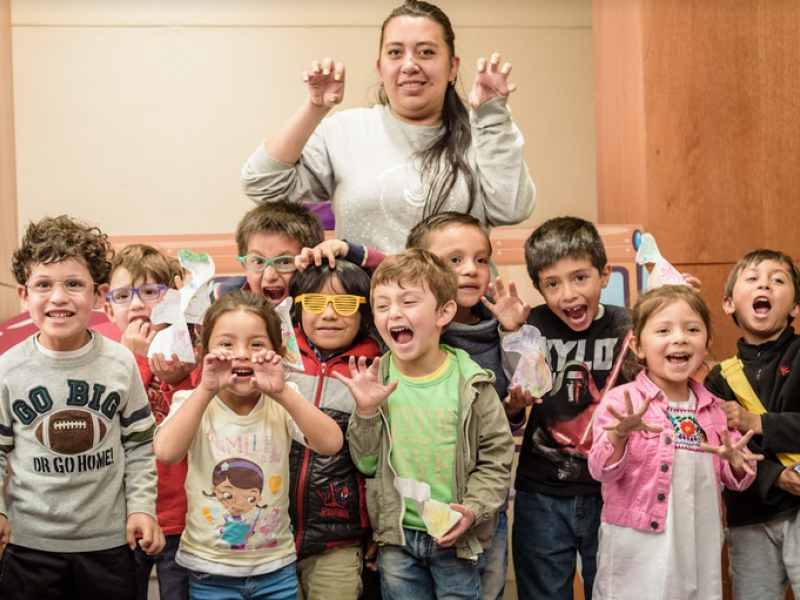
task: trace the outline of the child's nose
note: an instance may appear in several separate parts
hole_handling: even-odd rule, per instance
[[[570,283],[566,283],[562,285],[562,295],[565,300],[570,300],[577,296],[576,295],[575,289]]]
[[[322,317],[326,319],[336,319],[337,315],[332,302],[328,302],[325,307],[322,313]]]

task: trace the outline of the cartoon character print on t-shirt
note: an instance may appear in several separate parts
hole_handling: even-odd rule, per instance
[[[563,481],[577,479],[585,467],[586,459],[592,444],[592,420],[608,376],[613,369],[616,356],[614,351],[620,340],[613,337],[595,340],[589,352],[585,341],[547,340],[548,357],[553,377],[553,388],[536,408],[539,419],[539,427],[534,430],[531,439],[531,451],[549,461],[556,467],[558,478]]]
[[[247,550],[249,544],[253,541],[252,549],[258,550],[277,546],[277,540],[273,531],[278,523],[278,507],[269,508],[266,503],[261,504],[264,481],[263,470],[255,463],[245,459],[229,458],[218,463],[214,468],[212,476],[212,488],[210,492],[202,492],[205,497],[217,499],[223,510],[216,504],[203,506],[202,511],[204,517],[215,529],[215,533],[230,550],[237,551]],[[268,483],[273,493],[277,493],[282,484],[280,476],[274,475]]]

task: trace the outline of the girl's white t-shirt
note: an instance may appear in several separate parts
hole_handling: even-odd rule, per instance
[[[286,410],[271,398],[263,396],[249,415],[237,415],[216,397],[207,407],[188,453],[188,472],[185,485],[188,503],[186,525],[176,559],[178,563],[190,569],[214,574],[243,577],[275,571],[296,560],[295,547],[288,514],[289,454],[292,439],[305,444],[304,437]],[[179,410],[192,391],[182,391],[175,394],[169,416]]]

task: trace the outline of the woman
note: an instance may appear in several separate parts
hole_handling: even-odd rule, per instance
[[[527,218],[533,209],[535,189],[523,160],[523,138],[511,119],[505,99],[516,87],[506,81],[512,65],[500,62],[499,54],[478,61],[478,70],[470,96],[470,113],[454,88],[461,59],[455,55],[453,29],[447,16],[435,5],[416,0],[409,0],[391,13],[383,24],[377,69],[381,84],[378,106],[343,111],[323,121],[329,110],[343,100],[345,75],[343,65],[327,58],[302,74],[310,93],[296,113],[258,148],[241,170],[244,192],[257,201],[313,199],[321,201],[332,199],[338,239],[348,239],[391,254],[403,249],[410,229],[427,215],[449,210],[471,213],[486,225],[513,225]]]

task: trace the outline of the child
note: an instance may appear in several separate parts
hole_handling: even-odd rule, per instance
[[[468,358],[467,352],[439,344],[440,333],[456,314],[456,277],[438,257],[422,249],[411,249],[387,258],[377,269],[372,279],[371,296],[376,328],[390,350],[381,361],[376,359],[368,369],[364,358],[350,360],[351,379],[335,374],[352,391],[357,407],[350,420],[348,438],[355,464],[367,477],[367,504],[375,540],[379,541],[378,562],[385,600],[433,597],[476,598],[481,594],[476,557],[488,546],[497,523],[497,513],[507,494],[514,446],[510,430],[493,385],[493,377]],[[395,484],[420,481],[430,485],[431,498],[449,505],[463,517],[444,535],[437,539],[428,534],[414,501],[403,496]]]
[[[288,295],[289,282],[295,269],[295,258],[305,246],[312,248],[323,242],[324,232],[317,216],[305,206],[297,202],[280,201],[272,203],[260,205],[246,213],[237,226],[235,237],[239,254],[237,258],[246,270],[245,276],[233,277],[223,283],[215,291],[215,298],[234,290],[251,290],[262,294],[275,305],[280,304]]]
[[[538,328],[547,344],[548,360],[555,384],[544,399],[523,398],[514,388],[505,406],[510,418],[516,420],[529,404],[533,404],[525,431],[517,470],[512,549],[519,597],[523,600],[553,599],[568,600],[572,598],[577,552],[581,557],[585,599],[590,600],[596,566],[597,539],[602,505],[600,486],[588,472],[586,457],[591,446],[591,419],[603,391],[616,384],[629,324],[628,312],[624,309],[600,304],[600,296],[611,274],[602,240],[593,224],[576,217],[558,217],[545,222],[534,231],[525,243],[526,266],[534,286],[544,296],[545,304],[532,309],[518,298],[512,283],[507,293],[498,279],[495,312],[504,331],[516,331],[526,322]],[[514,373],[516,355],[509,355],[508,374]]]
[[[13,253],[13,271],[18,284],[18,293],[39,332],[0,356],[0,482],[12,471],[7,490],[7,506],[0,494],[0,545],[7,544],[0,563],[0,596],[5,600],[36,598],[135,598],[133,549],[140,534],[139,547],[152,556],[164,547],[164,537],[155,519],[156,467],[151,444],[155,423],[131,352],[86,328],[93,310],[101,308],[108,289],[110,245],[101,231],[62,215],[29,224],[19,248]]]
[[[112,262],[110,278],[110,292],[106,295],[105,311],[110,321],[118,326],[122,334],[121,343],[133,352],[157,425],[169,414],[170,403],[161,385],[178,384],[187,377],[195,365],[185,365],[174,355],[171,365],[161,356],[154,357],[154,362],[163,367],[162,371],[154,364],[152,369],[147,357],[149,348],[158,329],[163,329],[166,325],[152,325],[151,320],[152,309],[164,298],[168,288],[174,288],[176,278],[182,277],[182,268],[177,260],[167,256],[152,246],[141,244],[130,244],[116,254]],[[158,492],[156,507],[158,519],[166,540],[165,550],[153,558],[139,548],[135,549],[137,600],[147,600],[150,573],[156,564],[160,597],[178,600],[188,599],[188,579],[186,570],[175,562],[181,534],[185,526],[186,496],[183,488],[186,475],[186,461],[170,466],[158,461]]]
[[[760,465],[754,485],[745,493],[725,491],[728,527],[727,538],[733,594],[736,600],[784,599],[789,582],[796,593],[800,588],[800,525],[798,519],[800,504],[800,475],[794,468],[800,456],[792,453],[800,451],[800,338],[790,324],[800,311],[800,275],[791,258],[780,251],[757,250],[740,259],[728,277],[722,306],[742,330],[737,356],[714,367],[704,383],[711,393],[728,401],[721,405],[728,417],[729,426],[743,432],[751,429],[756,431],[750,448],[767,456]]]
[[[158,459],[171,465],[188,456],[186,487],[188,503],[187,522],[176,561],[189,569],[191,598],[219,597],[222,589],[229,589],[228,598],[256,597],[286,600],[298,597],[294,547],[289,527],[287,482],[289,477],[287,457],[292,438],[321,454],[330,456],[342,447],[342,433],[336,423],[298,393],[295,385],[285,383],[280,354],[281,344],[280,319],[271,303],[258,293],[237,291],[224,295],[212,304],[204,318],[201,336],[203,363],[200,385],[193,391],[176,391],[168,418],[161,425],[153,443]]]
[[[755,461],[761,457],[748,454],[743,450],[753,431],[741,437],[738,431],[728,430],[721,402],[690,377],[703,363],[710,341],[710,316],[706,305],[697,293],[687,286],[669,285],[642,294],[633,310],[631,348],[644,368],[633,382],[613,389],[605,397],[593,425],[594,440],[589,456],[590,473],[601,482],[604,501],[594,598],[601,600],[617,598],[703,600],[722,599],[721,549],[723,544],[721,486],[740,491],[748,487],[754,478]]]
[[[362,548],[369,526],[364,497],[364,480],[353,464],[347,442],[333,457],[323,457],[301,444],[293,443],[290,458],[291,479],[290,492],[290,514],[295,530],[295,539],[298,555],[297,571],[302,597],[308,600],[355,600],[361,594]],[[349,357],[365,357],[370,362],[379,356],[378,343],[368,335],[372,320],[369,302],[370,279],[363,269],[346,261],[337,261],[333,270],[328,265],[312,266],[295,273],[290,283],[290,293],[295,299],[296,334],[305,371],[290,373],[289,380],[297,384],[301,394],[336,421],[344,433],[355,404],[347,387],[332,377],[333,372],[349,376]]]
[[[502,400],[508,395],[508,382],[503,371],[497,318],[491,312],[495,305],[487,302],[485,307],[482,301],[487,293],[491,277],[490,266],[492,247],[488,232],[475,217],[464,213],[444,212],[428,217],[413,228],[407,241],[407,246],[424,248],[441,258],[457,276],[456,314],[441,336],[441,343],[467,351],[472,359],[485,369],[492,371],[496,378],[494,387]],[[507,500],[499,511],[498,525],[489,548],[483,553],[481,563],[482,600],[502,600],[506,580],[508,545]],[[520,413],[523,418],[511,424],[512,430],[524,424],[524,413]]]

